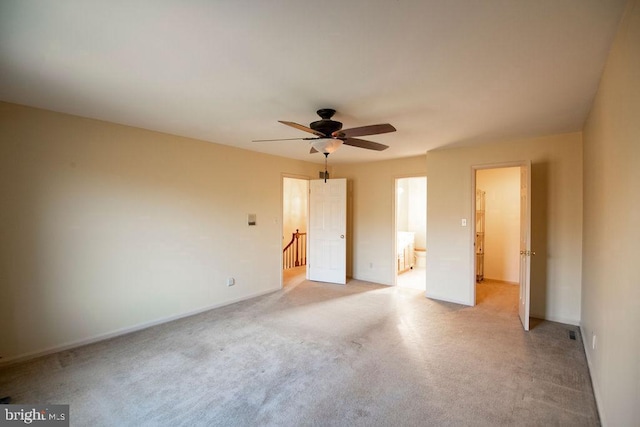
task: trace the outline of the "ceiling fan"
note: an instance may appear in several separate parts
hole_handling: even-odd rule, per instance
[[[394,127],[388,123],[384,124],[371,125],[347,129],[342,129],[342,123],[330,119],[337,112],[333,109],[326,108],[316,111],[321,118],[320,120],[310,123],[309,127],[293,122],[287,121],[278,121],[286,125],[315,135],[315,137],[278,139],[258,140],[252,142],[263,142],[289,140],[299,140],[312,141],[310,153],[322,152],[326,156],[336,150],[343,144],[361,148],[379,151],[385,150],[389,146],[375,142],[361,139],[355,137],[387,133],[397,131]]]

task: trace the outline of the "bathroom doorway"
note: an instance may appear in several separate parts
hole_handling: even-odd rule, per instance
[[[427,178],[424,176],[415,177],[397,178],[395,184],[395,282],[397,286],[423,290],[426,290],[426,277],[427,259],[426,236]]]

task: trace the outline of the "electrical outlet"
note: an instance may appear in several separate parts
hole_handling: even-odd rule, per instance
[[[229,287],[235,285],[235,279],[231,277],[227,279],[227,286]]]

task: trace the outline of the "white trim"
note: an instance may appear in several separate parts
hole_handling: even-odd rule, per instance
[[[519,285],[519,282],[509,281],[502,280],[498,279],[494,279],[486,277],[483,280],[495,282],[512,285]]]
[[[142,330],[155,326],[195,315],[218,308],[278,291],[281,289],[276,288],[251,294],[247,296],[234,299],[221,303],[215,304],[188,312],[163,318],[131,327],[122,328],[108,333],[102,334],[86,339],[84,339],[65,344],[54,346],[43,350],[31,352],[16,356],[0,361],[0,368],[17,363],[22,362],[51,354],[75,348],[91,344],[113,338]]]
[[[404,177],[393,177],[392,202],[392,243],[393,241],[392,248],[391,260],[392,266],[391,270],[393,273],[392,286],[397,286],[398,278],[398,274],[397,270],[398,266],[397,259],[397,227],[398,193],[398,179],[404,179]]]
[[[468,302],[460,300],[448,299],[450,298],[442,296],[435,294],[431,294],[427,292],[425,292],[425,297],[431,299],[436,300],[442,302],[446,302],[453,303],[465,306],[471,306],[471,307],[475,304],[469,304]]]
[[[579,326],[581,321],[564,317],[552,316],[544,315],[537,313],[532,313],[531,311],[529,317],[543,320],[547,321],[551,321],[555,322],[575,326]]]
[[[593,367],[590,357],[590,354],[587,347],[587,341],[589,341],[585,339],[585,331],[582,324],[580,322],[579,327],[580,331],[584,350],[588,365],[588,368],[592,385],[592,389],[594,393],[594,396],[598,413],[599,419],[601,426],[608,426],[605,419],[603,409],[601,405],[602,400],[599,392],[600,388],[594,376],[592,375]]]
[[[477,171],[481,169],[486,169],[473,165],[471,166],[471,211],[469,217],[471,224],[471,228],[469,226],[471,242],[470,248],[471,252],[470,256],[471,262],[471,273],[472,277],[471,292],[471,306],[476,306],[476,274],[477,270],[476,259],[476,221],[477,223],[476,215],[476,194],[477,188],[476,179]]]

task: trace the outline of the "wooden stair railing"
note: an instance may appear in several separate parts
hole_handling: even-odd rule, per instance
[[[307,233],[300,233],[298,229],[296,229],[296,233],[292,233],[291,241],[287,244],[283,250],[283,269],[287,269],[300,266],[306,265],[306,250],[307,241],[306,237]]]

